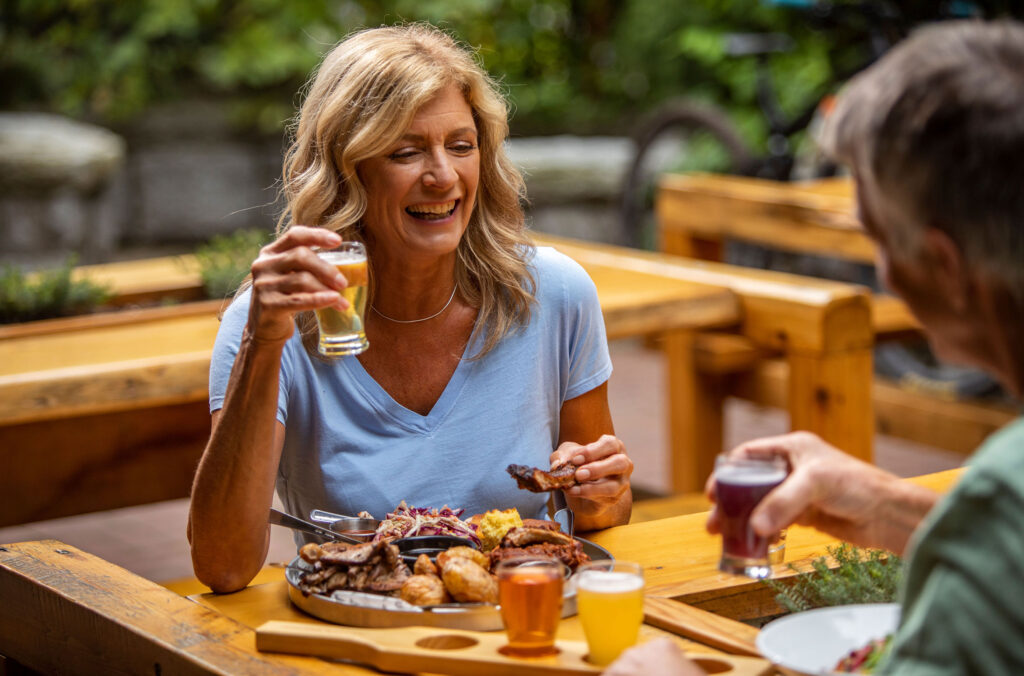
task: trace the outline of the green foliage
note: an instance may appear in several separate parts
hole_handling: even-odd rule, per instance
[[[260,249],[269,239],[267,233],[259,230],[240,230],[228,235],[215,236],[207,243],[197,249],[195,255],[200,267],[201,278],[205,292],[211,298],[223,298],[233,293],[250,272],[250,268]]]
[[[637,113],[672,95],[693,95],[750,111],[753,101],[753,62],[724,56],[723,35],[730,30],[782,30],[799,29],[800,20],[759,0],[696,0],[684,3],[664,3],[659,0],[413,0],[136,0],[6,0],[0,7],[0,107],[40,106],[74,115],[117,121],[132,117],[152,103],[199,95],[229,98],[234,104],[238,120],[248,126],[276,132],[292,112],[297,92],[327,49],[352,30],[386,23],[425,20],[445,28],[477,50],[485,66],[506,85],[515,112],[513,123],[517,133],[618,131],[631,128]],[[799,100],[829,78],[829,66],[821,61],[829,40],[803,30],[797,37],[798,50],[778,62],[786,93]]]
[[[0,108],[40,106],[74,115],[113,121],[131,118],[152,103],[198,96],[224,97],[234,103],[238,122],[276,134],[293,112],[296,95],[325,51],[347,34],[363,27],[422,20],[441,26],[477,50],[485,67],[505,84],[514,108],[513,127],[516,134],[616,132],[632,130],[637,116],[669,97],[684,96],[715,102],[726,107],[752,140],[763,134],[763,122],[755,104],[755,64],[752,57],[729,57],[724,46],[729,32],[780,32],[793,38],[793,51],[771,57],[771,67],[783,108],[793,113],[813,102],[841,73],[865,62],[868,41],[861,9],[827,32],[812,26],[811,12],[767,0],[691,0],[671,3],[658,0],[215,0],[1,0],[0,11]],[[937,17],[936,4],[919,1],[898,3],[912,23]],[[987,16],[1009,12],[1007,0],[975,1]],[[859,5],[855,0],[834,0],[836,5]]]
[[[86,280],[72,280],[71,275],[76,259],[71,255],[61,267],[42,271],[34,274],[27,274],[17,266],[6,264],[0,268],[0,323],[17,323],[87,313],[106,302],[112,294],[109,288]]]
[[[797,612],[821,607],[865,603],[895,602],[902,576],[903,562],[898,556],[877,550],[862,550],[845,542],[837,546],[828,548],[828,553],[839,564],[834,568],[830,568],[824,556],[812,562],[815,572],[800,576],[792,584],[773,580],[765,581],[777,592],[776,601],[789,612]]]

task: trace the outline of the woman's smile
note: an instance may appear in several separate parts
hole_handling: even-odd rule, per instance
[[[430,222],[440,222],[445,221],[453,215],[461,200],[456,199],[444,202],[426,203],[417,204],[410,206],[405,209],[406,213],[414,218]]]

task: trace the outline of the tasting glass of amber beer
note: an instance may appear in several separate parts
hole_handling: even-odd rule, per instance
[[[554,654],[558,652],[554,645],[558,625],[561,617],[563,598],[564,567],[561,562],[550,558],[519,558],[502,561],[497,568],[499,591],[500,612],[508,637],[508,645],[501,648],[500,652],[510,656],[533,657]]]
[[[578,567],[572,578],[572,584],[576,592],[578,612],[589,649],[588,661],[601,666],[610,664],[625,650],[636,643],[640,626],[643,619],[643,593],[644,583],[642,566],[633,562],[603,560],[589,562]]]
[[[756,535],[749,525],[749,519],[755,507],[769,492],[783,481],[787,474],[787,463],[781,458],[737,458],[721,455],[716,458],[715,475],[716,502],[722,538],[722,554],[719,566],[720,571],[756,578],[767,578],[771,573],[768,551],[771,538]]]
[[[333,307],[318,308],[315,312],[319,329],[319,339],[318,352],[328,356],[341,356],[358,354],[366,350],[369,344],[365,334],[364,324],[367,301],[368,273],[366,249],[361,242],[345,242],[333,249],[318,250],[316,255],[333,266],[346,278],[348,285],[340,294],[351,304],[347,310],[341,311]]]

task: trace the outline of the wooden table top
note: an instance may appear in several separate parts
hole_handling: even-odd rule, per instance
[[[0,608],[0,653],[44,672],[72,664],[86,672],[91,666],[103,671],[116,664],[131,672],[152,672],[155,667],[168,673],[244,673],[248,674],[367,673],[363,668],[310,658],[261,653],[255,649],[255,628],[269,620],[317,622],[291,607],[283,581],[269,582],[228,595],[202,594],[190,600],[99,558],[53,540],[0,545],[0,586],[5,596]],[[730,593],[747,585],[745,580],[715,572],[720,543],[703,530],[704,513],[614,528],[591,535],[591,539],[609,549],[618,559],[638,561],[645,566],[649,596],[679,598]],[[821,555],[834,539],[810,529],[792,528],[787,545],[789,558]],[[911,481],[942,491],[953,485],[961,469],[917,478]],[[660,626],[671,626],[673,617],[684,617],[691,607],[656,597],[650,601],[668,617]],[[581,640],[579,620],[570,618],[560,625],[560,640]],[[714,649],[675,637],[688,652],[715,653]],[[644,626],[642,640],[665,634],[652,626]]]

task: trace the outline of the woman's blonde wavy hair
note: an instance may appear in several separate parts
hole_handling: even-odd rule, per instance
[[[277,225],[278,238],[294,224],[329,228],[348,240],[362,240],[361,221],[367,207],[367,192],[356,171],[360,162],[385,152],[409,126],[417,110],[445,88],[455,83],[464,93],[478,128],[480,175],[476,206],[457,249],[455,276],[461,295],[480,312],[474,334],[483,331],[486,339],[476,358],[488,353],[507,333],[528,323],[536,285],[527,265],[534,248],[525,231],[522,201],[526,195],[522,176],[506,155],[504,144],[508,134],[508,108],[496,85],[468,51],[447,34],[431,26],[418,24],[368,29],[350,35],[329,52],[316,71],[292,129],[293,140],[285,156],[282,191],[287,205]],[[315,355],[316,325],[312,313],[306,312],[296,318],[307,349]]]

